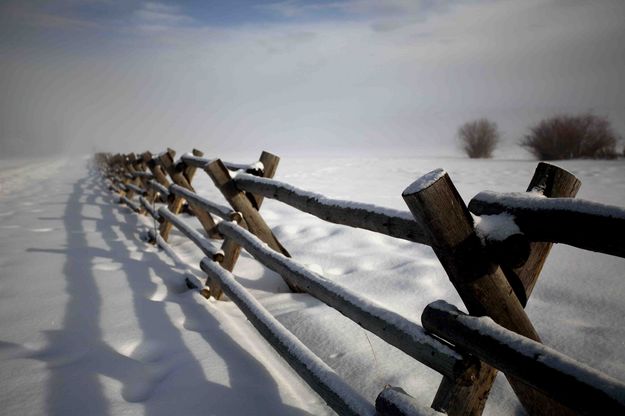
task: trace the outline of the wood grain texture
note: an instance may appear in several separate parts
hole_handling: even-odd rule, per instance
[[[533,192],[541,194],[549,198],[575,197],[581,185],[581,181],[568,171],[551,164],[542,162],[539,163],[527,188],[527,192]],[[515,290],[521,303],[525,306],[539,277],[552,246],[550,242],[531,242],[530,247],[530,253],[526,262],[520,267],[511,267],[503,266],[502,269],[514,288],[522,286],[525,291]],[[469,204],[469,208],[475,215],[484,215],[485,211],[480,210],[478,202],[473,200]]]
[[[228,170],[220,160],[216,159],[204,167],[205,171],[211,178],[216,187],[220,190],[224,197],[235,211],[240,212],[250,232],[251,232],[268,245],[274,250],[290,257],[289,253],[282,245],[273,233],[262,217],[247,197],[244,192],[240,191],[232,179]],[[301,291],[296,287],[291,285],[285,281],[292,291],[297,292]]]
[[[625,383],[619,381],[586,366],[550,348],[516,334],[485,320],[467,315],[443,301],[438,301],[426,307],[422,315],[422,323],[427,330],[476,356],[481,360],[506,373],[513,376],[553,397],[576,412],[587,415],[596,414],[599,410],[607,414],[625,414]]]
[[[503,327],[537,341],[540,339],[517,297],[501,269],[491,262],[476,233],[471,215],[448,175],[445,173],[426,187],[406,192],[402,196],[416,220],[424,224],[430,235],[434,251],[470,313],[477,316],[489,316]],[[554,414],[558,412],[567,413],[567,409],[542,394],[509,376],[509,381],[526,410],[533,414]],[[451,400],[458,401],[459,412],[454,414],[481,414],[487,395],[464,391],[462,395],[452,395]],[[492,377],[487,374],[480,378],[487,381]],[[493,372],[496,370],[485,367],[483,372]],[[447,410],[449,414],[456,405],[449,405]]]

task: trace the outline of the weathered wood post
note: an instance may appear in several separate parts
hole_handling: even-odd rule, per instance
[[[241,213],[248,229],[271,248],[276,251],[290,258],[289,253],[280,243],[245,193],[238,189],[232,179],[228,170],[220,160],[216,159],[208,164],[204,169],[211,178],[216,186],[221,192],[234,210]],[[295,292],[300,292],[300,290],[285,280],[290,289]],[[230,250],[235,250],[231,247]],[[238,253],[233,254],[238,256]]]
[[[177,172],[182,172],[183,176],[190,185],[196,172],[197,167],[192,165],[188,165],[181,159],[174,167]],[[187,203],[183,204],[182,211],[191,215],[195,215],[195,212],[191,209],[188,200]],[[205,154],[198,149],[192,149],[192,155],[197,157],[201,157]],[[213,238],[217,238],[220,236],[218,234],[210,236]]]
[[[143,187],[146,191],[145,199],[151,204],[155,202],[157,195],[156,191],[148,185],[150,178],[148,177],[143,177],[142,179]],[[152,158],[151,152],[147,151],[141,154],[140,158],[142,162],[142,166],[144,167],[143,171],[151,170],[148,166],[149,162]],[[151,177],[154,177],[153,173]],[[148,214],[146,211],[146,215]]]
[[[148,168],[149,168],[153,175],[155,180],[162,185],[167,188],[171,185],[167,178],[166,173],[163,171],[159,157],[158,156],[150,159],[147,163]]]
[[[225,237],[222,246],[222,250],[224,253],[224,259],[221,263],[222,267],[231,272],[232,272],[240,254],[241,248],[236,242],[229,238]],[[277,169],[280,159],[279,157],[263,150],[259,159],[263,166],[262,178],[273,178]],[[247,193],[246,194],[252,205],[258,212],[264,199],[263,195],[258,195]],[[220,299],[222,292],[219,288],[214,290],[211,286],[211,295],[217,299]],[[236,221],[242,226],[247,227],[247,226],[241,218]]]
[[[240,254],[241,248],[233,239],[224,236],[224,241],[222,245],[221,250],[224,254],[222,259],[219,262],[222,268],[232,272]],[[207,299],[212,296],[219,301],[223,295],[223,290],[218,282],[213,279],[208,275],[205,284],[206,287],[202,289],[200,293]],[[230,218],[230,221],[234,221],[240,226],[247,229],[247,226],[240,212],[233,212]]]
[[[574,198],[576,195],[581,185],[581,181],[568,171],[551,164],[540,162],[537,167],[528,187],[526,192],[534,192],[549,197],[557,198],[568,197]],[[553,244],[546,242],[532,242],[530,245],[530,255],[523,266],[515,268],[504,266],[501,267],[509,281],[517,280],[524,288],[526,292],[518,294],[521,303],[525,306],[529,297],[531,294]],[[471,211],[471,204],[469,202],[469,208]]]
[[[140,156],[135,158],[135,159],[130,165],[130,172],[133,177],[129,185],[133,185],[129,188],[135,188],[136,192],[141,196],[146,195],[150,192],[145,175],[146,167],[142,154]],[[147,213],[141,204],[139,213],[147,215]]]
[[[169,150],[168,152],[160,156],[161,163],[171,178],[174,183],[192,192],[195,192],[189,180],[193,178],[196,168],[192,166],[184,166],[179,170],[175,167],[173,159],[173,151]],[[215,228],[215,223],[211,215],[200,206],[195,204],[191,201],[187,201],[193,214],[197,217],[209,238],[218,238],[219,234]],[[175,195],[169,205],[169,209],[175,214],[180,213],[185,199],[179,195]],[[161,226],[161,235],[166,241],[172,226],[171,222],[165,221]]]
[[[191,183],[197,169],[195,166],[187,165],[182,162],[184,167],[183,172],[183,174],[186,179],[189,183]],[[198,149],[193,148],[192,153],[194,156],[201,157],[205,154],[204,153]]]
[[[525,305],[538,278],[552,244],[548,243],[531,242],[529,255],[522,266],[501,265],[502,270],[514,290],[522,305]],[[574,197],[580,185],[580,181],[572,174],[556,166],[540,162],[536,169],[528,187],[527,192],[538,192],[549,197]],[[488,379],[488,372],[481,374],[474,386],[465,386],[444,377],[433,405],[439,408],[457,408],[459,403],[473,402],[471,398],[477,395],[485,400],[475,405],[483,406],[494,380],[494,375]],[[467,410],[467,414],[480,414],[483,408],[477,407],[471,411]],[[479,215],[472,207],[472,200],[469,204],[469,209]]]
[[[222,262],[222,266],[229,271],[232,271],[240,253],[240,247],[230,239],[226,238],[222,247],[225,254],[224,262]],[[280,159],[279,157],[263,150],[259,159],[259,160],[263,165],[262,177],[267,178],[273,178],[277,169]],[[262,205],[264,198],[262,195],[257,195],[249,193],[245,193],[255,209],[259,211]]]
[[[114,185],[124,183],[124,177],[123,177],[125,169],[124,167],[125,161],[126,156],[118,153],[114,155],[111,159],[111,168],[109,172],[109,177]],[[121,198],[126,192],[117,185],[116,191]]]
[[[477,316],[487,315],[504,327],[539,342],[539,337],[501,269],[489,259],[476,233],[471,215],[446,172],[442,170],[436,170],[425,175],[407,188],[402,195],[415,219],[430,233],[433,249],[470,313]],[[492,382],[497,371],[485,365],[471,391],[460,400],[448,396],[455,390],[446,389],[438,393],[432,406],[437,410],[445,411],[451,415],[479,415],[482,411]],[[526,409],[532,414],[567,414],[567,409],[516,379],[509,377],[510,383]]]
[[[158,157],[152,157],[152,154],[149,152],[145,152],[150,156],[146,164],[151,173],[152,173],[153,179],[165,188],[169,188],[170,183],[165,172],[164,172]],[[168,203],[167,198],[162,194],[158,196],[161,202]]]
[[[120,195],[120,203],[122,203],[126,200],[123,198],[130,198],[134,195],[134,191],[126,186],[132,182],[132,164],[136,158],[133,152],[125,155],[121,155],[120,167],[121,169],[118,175],[119,180],[124,186]]]
[[[168,148],[167,151],[157,156],[158,163],[155,167],[154,172],[160,171],[164,176],[154,174],[158,182],[166,186],[169,186],[169,182],[166,178],[163,171],[167,172],[167,161],[171,161],[172,165],[175,154],[175,150]],[[168,203],[168,209],[175,214],[178,214],[182,206],[183,199],[175,195]],[[165,242],[166,241],[173,226],[169,221],[163,221],[159,228],[159,233]]]
[[[267,178],[273,178],[277,169],[280,159],[279,157],[263,150],[259,159],[263,166],[262,177]],[[254,207],[259,210],[262,204],[264,197],[261,195],[257,195],[249,193],[246,193],[250,199]]]

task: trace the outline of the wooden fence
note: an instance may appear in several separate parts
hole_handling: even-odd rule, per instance
[[[280,158],[264,151],[258,162],[246,165],[205,158],[198,149],[175,160],[175,152],[170,149],[160,154],[95,154],[95,161],[122,202],[136,212],[152,216],[160,224],[159,233],[151,236],[152,242],[166,242],[173,226],[197,245],[206,257],[199,264],[207,276],[205,287],[199,288],[204,296],[218,299],[225,293],[275,349],[314,390],[339,414],[426,415],[445,413],[452,415],[481,415],[497,371],[503,371],[525,409],[531,414],[593,414],[600,410],[613,414],[625,414],[625,384],[541,344],[540,338],[524,310],[554,241],[625,258],[625,209],[574,199],[581,183],[575,176],[553,165],[540,162],[525,193],[503,194],[481,192],[466,206],[446,172],[439,169],[425,175],[406,188],[402,195],[410,211],[403,212],[361,203],[332,199],[273,180]],[[302,266],[288,253],[259,213],[264,198],[274,199],[330,222],[364,229],[432,247],[470,314],[466,315],[443,301],[432,302],[423,313],[421,326]],[[426,409],[399,387],[385,387],[373,405],[363,398],[263,308],[231,274],[242,249],[283,278],[291,290],[310,294],[408,355],[444,376],[431,407]],[[197,194],[191,184],[198,168],[207,173],[231,207],[214,203]],[[495,233],[479,228],[472,216],[497,215],[509,225]],[[197,218],[203,229],[203,235],[176,216],[184,210]],[[219,249],[210,241],[223,240]]]

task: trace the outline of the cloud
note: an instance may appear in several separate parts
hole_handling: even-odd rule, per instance
[[[194,146],[215,154],[248,151],[254,156],[262,147],[280,153],[374,152],[378,154],[455,153],[454,138],[456,127],[469,118],[488,116],[498,122],[511,142],[522,134],[529,123],[555,112],[593,110],[608,115],[620,132],[625,131],[625,90],[620,78],[625,68],[624,29],[619,18],[625,6],[618,0],[593,4],[564,5],[558,0],[447,2],[444,10],[430,3],[389,2],[383,12],[374,2],[350,0],[319,4],[287,2],[293,13],[313,13],[311,5],[360,16],[352,19],[337,19],[337,15],[305,19],[212,26],[202,21],[193,10],[167,4],[141,2],[108,20],[112,33],[86,40],[83,49],[61,56],[0,46],[4,58],[0,64],[0,85],[8,98],[0,106],[0,122],[5,136],[43,138],[52,130],[74,150],[90,150],[93,144],[109,150],[158,150],[168,145],[184,151]]]
[[[137,28],[141,31],[151,32],[168,30],[174,28],[179,28],[196,23],[195,19],[183,13],[179,7],[152,2],[144,2],[139,9],[134,12],[136,20]]]
[[[436,1],[428,0],[414,1],[416,0],[387,0],[383,1],[375,0],[341,0],[326,2],[313,2],[301,0],[285,0],[256,6],[257,8],[274,13],[286,18],[297,17],[324,12],[338,12],[342,13],[342,17],[357,16],[364,16],[373,17],[383,15],[400,15],[424,13],[435,10],[441,10],[445,9],[450,1],[440,0]]]
[[[73,13],[68,13],[65,9],[73,3],[68,3],[60,10],[58,6],[54,7],[41,7],[41,5],[26,1],[21,2],[8,2],[0,7],[0,14],[4,17],[0,19],[4,23],[12,26],[19,23],[34,27],[72,30],[79,29],[93,29],[99,26],[98,22],[92,19],[84,18]]]

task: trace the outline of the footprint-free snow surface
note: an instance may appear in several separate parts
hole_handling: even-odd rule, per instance
[[[266,343],[231,302],[207,300],[185,286],[185,279],[204,279],[198,266],[203,254],[174,229],[168,251],[151,246],[140,237],[155,224],[118,204],[99,176],[82,160],[52,160],[0,161],[0,415],[108,415],[200,415],[331,414],[331,410]],[[438,298],[462,306],[430,248],[366,231],[327,223],[272,200],[265,200],[261,213],[293,257],[311,269],[419,323],[423,307]],[[546,344],[619,379],[625,380],[625,259],[556,245],[526,309]],[[386,384],[402,387],[426,407],[431,403],[441,377],[310,296],[290,293],[281,278],[243,253],[233,274],[279,320],[371,403]],[[439,166],[448,172],[466,201],[482,190],[505,192],[524,190],[537,163],[528,161],[474,161],[462,159],[346,159],[324,160],[284,158],[275,178],[301,188],[333,197],[408,211],[401,198],[402,190],[420,176]],[[625,161],[573,161],[559,164],[584,182],[578,197],[625,207]],[[523,413],[504,377],[499,376],[487,405],[486,415]],[[193,184],[201,195],[225,203],[206,176],[199,170]],[[200,230],[194,218],[182,217]]]

